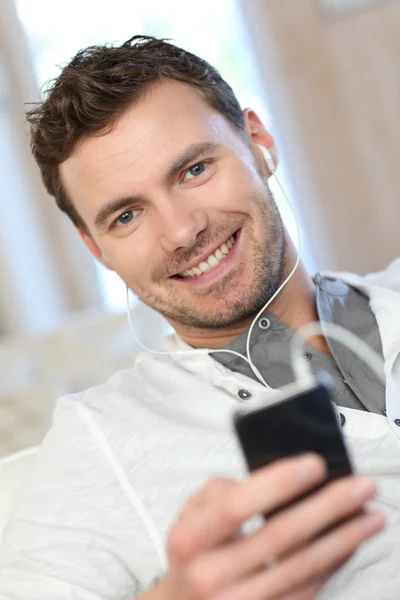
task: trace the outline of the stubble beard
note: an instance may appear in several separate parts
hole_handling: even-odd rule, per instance
[[[162,301],[154,296],[138,293],[139,298],[161,314],[169,321],[196,329],[207,330],[223,329],[241,322],[258,313],[278,289],[284,275],[285,255],[285,233],[283,223],[275,201],[267,185],[269,200],[268,209],[264,201],[260,206],[266,241],[264,244],[254,239],[252,241],[253,246],[251,263],[253,272],[250,285],[237,283],[238,274],[236,270],[224,277],[211,288],[210,293],[215,299],[215,309],[211,310],[196,306],[194,296],[193,303],[189,303],[186,298],[182,298],[178,290],[170,290],[167,299]],[[242,271],[248,271],[248,265],[242,265]],[[250,239],[240,240],[246,243],[250,243]]]

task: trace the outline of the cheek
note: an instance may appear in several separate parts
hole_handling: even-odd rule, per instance
[[[251,207],[251,198],[258,192],[255,183],[247,173],[244,173],[240,170],[232,176],[232,169],[226,169],[226,173],[219,173],[220,176],[215,179],[213,187],[207,191],[207,200],[211,208],[216,209],[226,210],[234,212],[247,212]]]
[[[133,238],[126,242],[123,248],[119,246],[117,252],[114,247],[114,256],[115,260],[113,264],[114,269],[127,285],[134,291],[143,297],[147,294],[157,293],[160,287],[156,273],[164,270],[165,262],[158,243],[149,243],[149,236],[145,235],[146,240],[142,240],[142,236]]]
[[[120,277],[130,286],[137,281],[140,285],[150,278],[150,274],[152,265],[151,260],[151,254],[138,242],[133,243],[133,239],[128,238],[125,240],[119,239],[108,245],[106,254],[110,264]]]

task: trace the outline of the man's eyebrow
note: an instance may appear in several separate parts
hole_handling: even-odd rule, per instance
[[[143,196],[137,195],[133,196],[129,196],[120,198],[109,202],[102,207],[95,217],[94,224],[97,229],[101,229],[107,221],[110,216],[115,213],[121,211],[129,206],[137,204],[143,203],[144,199]]]
[[[181,170],[190,162],[199,157],[204,157],[215,152],[220,148],[220,144],[212,142],[201,142],[189,146],[184,153],[175,159],[165,176],[165,182],[171,182]],[[133,195],[112,200],[103,206],[95,217],[94,224],[97,229],[101,229],[107,221],[111,215],[135,204],[139,204],[144,202],[144,197],[140,195]]]

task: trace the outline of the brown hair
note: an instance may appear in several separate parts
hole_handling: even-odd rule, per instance
[[[59,173],[59,165],[71,155],[78,141],[87,136],[109,131],[115,121],[144,91],[151,84],[166,78],[182,81],[195,87],[208,103],[227,118],[239,132],[243,134],[244,122],[240,106],[231,88],[211,65],[202,59],[161,39],[145,36],[134,36],[120,46],[92,46],[78,52],[45,93],[45,100],[28,113],[27,119],[31,127],[31,146],[34,157],[39,166],[44,184],[49,194],[55,197],[58,207],[69,216],[73,223],[86,231],[86,227],[64,190]]]

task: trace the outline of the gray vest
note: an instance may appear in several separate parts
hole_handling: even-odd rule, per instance
[[[337,405],[381,414],[385,414],[385,388],[373,371],[346,347],[326,336],[332,356],[326,355],[317,351],[305,343],[305,356],[310,363],[313,373],[324,371],[328,372],[334,381],[334,400]],[[359,291],[340,281],[327,279],[318,274],[315,276],[317,309],[322,328],[326,322],[342,326],[359,337],[382,357],[382,344],[376,319],[370,308],[368,298]],[[259,370],[269,386],[276,389],[294,381],[290,358],[290,343],[294,332],[282,323],[271,313],[264,313],[253,329],[250,349],[252,361]],[[230,369],[255,379],[256,377],[247,363],[239,358],[229,354],[218,353],[212,355],[214,359]],[[248,330],[225,347],[245,355]]]

